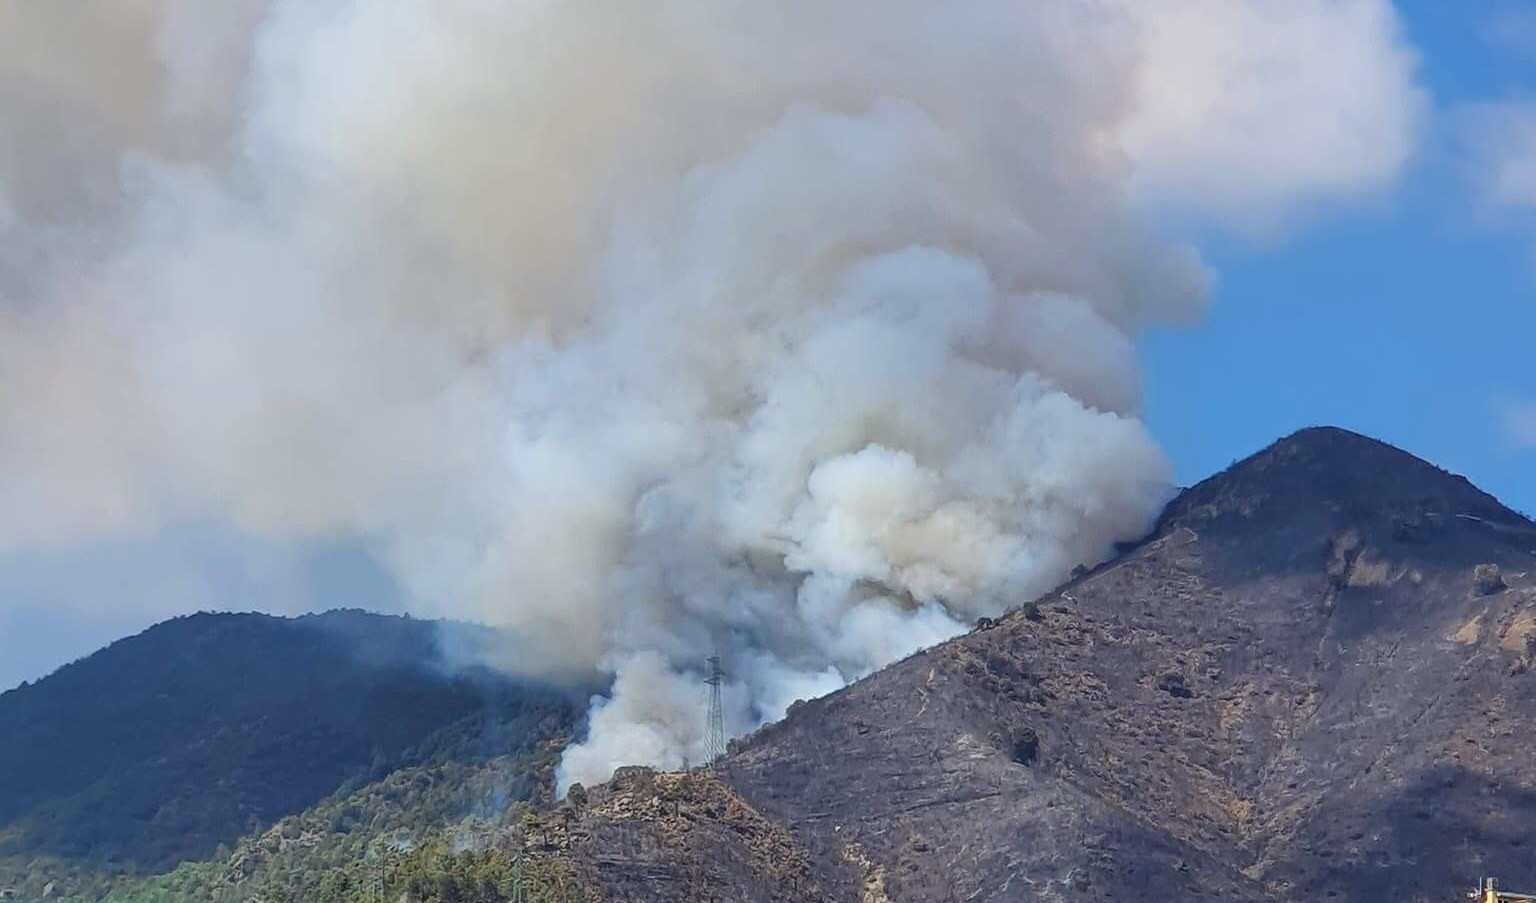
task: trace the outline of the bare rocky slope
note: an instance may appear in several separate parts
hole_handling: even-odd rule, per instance
[[[1485,872],[1512,886],[1536,887],[1536,526],[1468,483],[1389,446],[1342,430],[1323,428],[1300,432],[1177,497],[1148,539],[1041,600],[812,703],[744,741],[709,775],[682,778],[630,770],[594,793],[545,845],[571,860],[587,885],[609,901],[858,901],[862,903],[1111,900],[1184,901],[1447,901]]]

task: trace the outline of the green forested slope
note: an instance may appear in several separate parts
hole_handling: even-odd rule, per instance
[[[548,770],[549,744],[563,742],[579,712],[568,697],[485,674],[446,673],[437,663],[436,623],[344,610],[295,620],[258,615],[202,614],[166,622],[0,697],[0,890],[20,899],[96,899],[111,888],[138,888],[152,899],[209,899],[202,893],[165,896],[165,889],[226,867],[231,848],[280,871],[312,864],[285,865],[303,849],[341,861],[356,852],[347,845],[386,830],[410,830],[423,837],[468,815],[503,812],[510,802],[531,797]],[[306,843],[274,857],[263,851],[275,831],[295,831],[300,812]],[[172,874],[145,884],[142,877]],[[426,781],[424,789],[400,781]]]

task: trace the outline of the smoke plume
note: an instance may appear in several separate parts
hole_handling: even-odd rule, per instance
[[[1135,338],[1145,328],[1196,319],[1209,279],[1195,252],[1156,234],[1147,211],[1167,210],[1242,229],[1271,229],[1311,199],[1357,196],[1386,184],[1408,154],[1419,102],[1390,8],[1379,0],[1170,0],[949,0],[685,0],[284,0],[22,3],[0,8],[0,187],[0,512],[0,548],[23,549],[212,518],[259,537],[365,540],[423,611],[494,622],[517,639],[494,663],[524,673],[612,687],[594,702],[589,737],[566,755],[563,780],[601,780],[619,763],[677,764],[702,752],[701,659],[718,648],[729,667],[728,726],[737,733],[1043,591],[1146,528],[1168,493],[1169,468],[1140,420]]]

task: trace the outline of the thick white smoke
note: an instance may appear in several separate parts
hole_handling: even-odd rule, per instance
[[[1193,252],[1161,241],[1142,220],[1151,197],[1248,228],[1287,217],[1297,200],[1362,192],[1385,184],[1406,155],[1419,102],[1389,8],[1379,0],[1231,0],[1212,18],[1202,0],[948,0],[711,0],[257,0],[213,6],[188,0],[10,5],[0,11],[0,129],[23,137],[0,148],[0,511],[0,544],[11,547],[216,516],[262,536],[356,536],[375,544],[421,609],[507,625],[520,640],[499,665],[563,679],[614,678],[562,778],[597,781],[627,761],[671,765],[701,754],[701,693],[694,669],[717,647],[728,663],[731,729],[742,730],[1042,591],[1146,526],[1168,491],[1166,463],[1138,419],[1137,332],[1197,315],[1206,277]],[[1369,87],[1336,91],[1318,68]]]

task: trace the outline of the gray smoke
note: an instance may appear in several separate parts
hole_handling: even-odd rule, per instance
[[[1148,209],[1246,230],[1273,230],[1313,200],[1357,196],[1386,185],[1409,153],[1420,102],[1390,8],[1380,0],[1046,0],[862,0],[553,2],[549,0],[150,0],[64,4],[20,0],[0,15],[0,155],[0,547],[17,549],[212,517],[264,538],[358,538],[374,545],[420,611],[491,621],[519,638],[496,665],[563,680],[613,680],[592,711],[590,739],[568,752],[562,780],[597,780],[628,761],[672,766],[701,752],[699,659],[718,647],[730,665],[730,729],[748,728],[1036,594],[1146,528],[1168,492],[1168,466],[1140,421],[1135,337],[1145,328],[1197,318],[1208,278],[1196,254],[1151,230]]]

